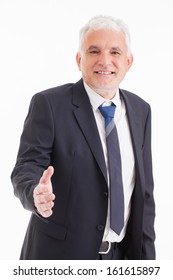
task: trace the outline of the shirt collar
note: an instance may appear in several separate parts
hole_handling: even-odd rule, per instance
[[[91,104],[94,110],[97,110],[98,107],[103,104],[104,105],[108,106],[109,105],[112,103],[114,103],[116,105],[117,109],[121,104],[119,89],[117,91],[115,95],[111,100],[103,98],[102,96],[98,94],[92,89],[84,82],[84,86],[89,98]]]

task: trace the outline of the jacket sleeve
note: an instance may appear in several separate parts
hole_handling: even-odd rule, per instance
[[[152,163],[151,142],[151,110],[149,105],[148,115],[145,126],[144,136],[143,151],[143,161],[145,180],[145,196],[143,218],[143,229],[142,250],[142,254],[141,258],[144,259],[151,259],[149,260],[155,259],[155,248],[154,244],[155,238],[154,224],[155,216],[155,205],[153,192],[154,188],[153,176]]]
[[[43,172],[47,167],[50,163],[50,156],[51,154],[54,136],[54,127],[51,107],[48,101],[46,95],[39,93],[34,95],[31,101],[29,108],[28,114],[25,120],[24,125],[23,131],[21,136],[19,149],[15,166],[12,172],[11,177],[15,195],[19,198],[24,208],[31,211],[35,211],[33,199],[33,191],[35,187],[38,183]]]

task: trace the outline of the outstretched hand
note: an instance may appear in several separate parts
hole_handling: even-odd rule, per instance
[[[51,166],[49,166],[43,173],[42,177],[40,179],[39,183],[35,188],[33,192],[34,202],[36,208],[39,214],[46,218],[52,215],[53,212],[52,209],[54,205],[55,194],[54,196],[53,191],[51,180],[51,178],[54,172],[54,168]]]

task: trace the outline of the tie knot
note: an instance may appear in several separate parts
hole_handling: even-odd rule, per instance
[[[109,106],[99,106],[98,108],[100,111],[105,120],[105,126],[106,126],[111,122],[114,117],[115,109],[116,108],[114,104],[113,104]]]

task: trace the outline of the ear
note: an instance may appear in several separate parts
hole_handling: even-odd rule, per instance
[[[79,69],[81,72],[81,56],[78,52],[76,55],[76,61]]]
[[[127,72],[129,70],[132,65],[133,61],[133,55],[132,54],[128,57],[127,62]]]

